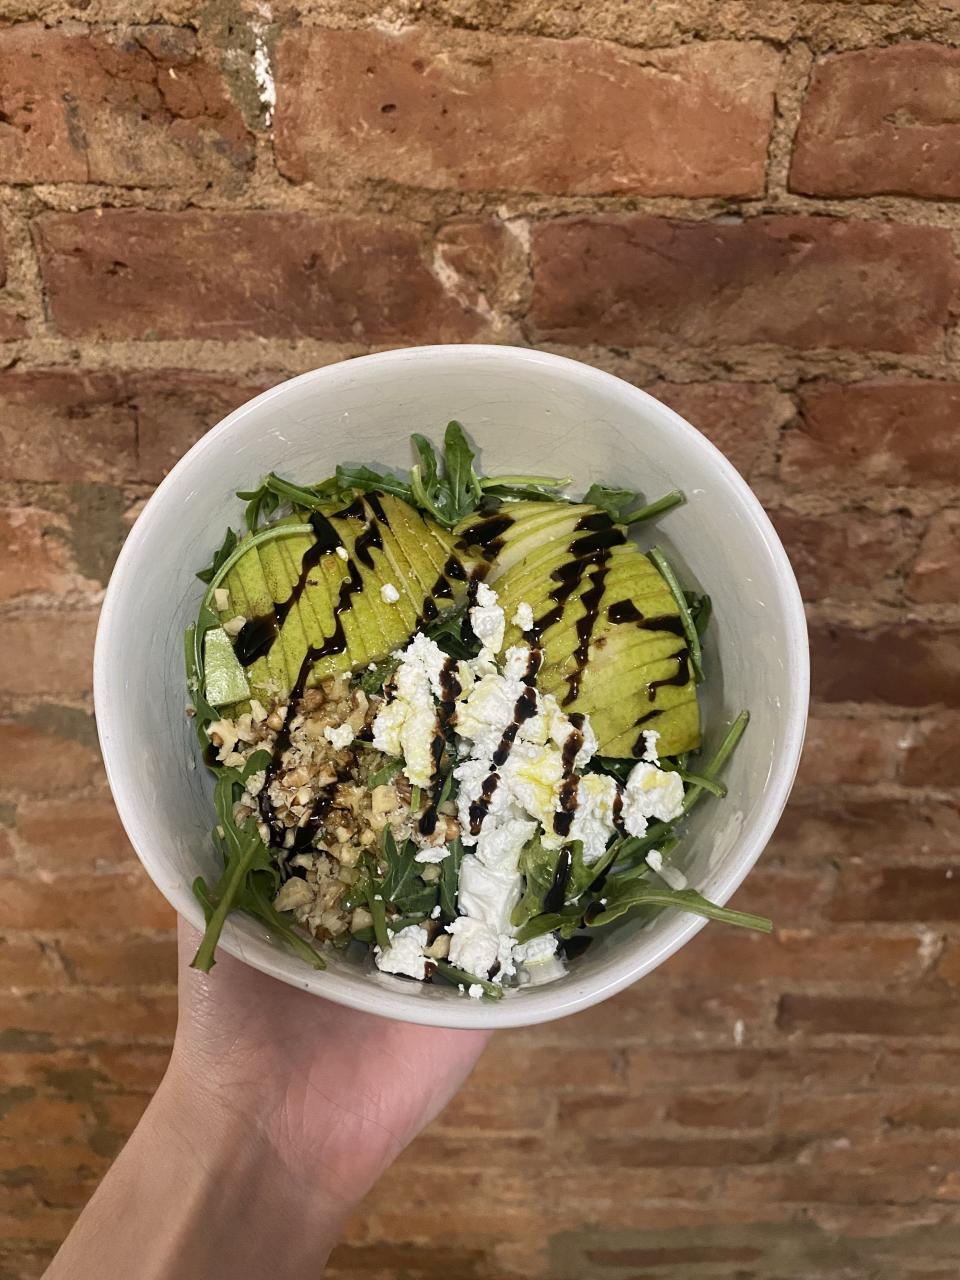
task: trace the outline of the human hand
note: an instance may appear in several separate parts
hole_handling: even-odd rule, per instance
[[[451,1098],[472,1069],[491,1033],[429,1028],[380,1018],[333,1004],[264,975],[221,951],[208,976],[188,967],[200,935],[180,921],[179,1023],[170,1073],[173,1083],[199,1094],[210,1106],[250,1126],[262,1144],[264,1157],[280,1162],[291,1175],[333,1188],[347,1200],[358,1200],[386,1167]]]
[[[188,967],[200,935],[180,923],[180,1016],[171,1064],[144,1117],[53,1262],[47,1280],[99,1280],[99,1276],[137,1276],[137,1280],[275,1280],[319,1274],[347,1216],[378,1176],[453,1094],[475,1064],[488,1033],[431,1029],[385,1020],[337,1006],[268,977],[221,952],[209,976]]]

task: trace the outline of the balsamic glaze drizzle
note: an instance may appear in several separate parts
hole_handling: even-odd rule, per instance
[[[560,852],[552,883],[543,900],[543,913],[550,913],[560,912],[565,904],[566,894],[572,871],[572,853],[570,847],[566,846]]]

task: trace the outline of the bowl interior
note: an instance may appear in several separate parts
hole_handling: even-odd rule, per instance
[[[715,607],[706,645],[709,678],[701,691],[708,753],[741,707],[750,708],[752,722],[728,770],[729,797],[702,801],[687,825],[681,863],[692,886],[723,903],[740,883],[771,834],[792,783],[802,742],[807,700],[806,632],[796,583],[775,533],[744,482],[713,446],[671,410],[627,384],[575,362],[531,351],[491,347],[441,347],[391,352],[332,366],[284,384],[240,408],[200,441],[157,489],[127,540],[107,592],[97,644],[95,682],[98,723],[110,783],[125,827],[150,876],[177,911],[198,925],[202,916],[189,888],[195,876],[216,870],[209,834],[213,818],[209,773],[199,764],[195,734],[184,713],[183,631],[196,616],[202,589],[193,572],[208,563],[228,524],[240,527],[242,509],[234,491],[255,486],[269,469],[308,482],[323,478],[344,460],[409,467],[409,435],[414,429],[439,440],[448,419],[457,417],[479,447],[483,470],[572,475],[576,492],[599,480],[637,488],[650,498],[680,486],[688,501],[645,532],[646,544],[658,540],[693,583],[710,593]],[[520,1025],[560,1016],[610,995],[658,964],[701,927],[696,919],[670,910],[648,925],[630,923],[607,930],[558,983],[519,990],[496,1004],[464,999],[456,990],[381,975],[363,960],[337,952],[318,974],[274,944],[259,926],[244,917],[229,922],[221,945],[258,968],[340,1002],[400,1019],[453,1026]]]

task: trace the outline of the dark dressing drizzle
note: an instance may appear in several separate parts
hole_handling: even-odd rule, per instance
[[[663,615],[647,618],[639,611],[632,600],[624,599],[608,606],[608,619],[614,624],[634,623],[646,630],[668,632],[677,636],[684,635],[682,620],[676,615]]]
[[[320,513],[314,513],[309,520],[316,540],[304,553],[301,563],[300,574],[287,600],[275,604],[272,612],[246,621],[237,636],[234,645],[235,653],[240,664],[245,667],[266,654],[279,633],[285,619],[300,599],[310,582],[310,575],[324,556],[343,544],[334,527],[327,518]]]
[[[458,660],[448,656],[440,672],[440,683],[441,695],[438,706],[436,731],[431,744],[435,770],[439,767],[446,739],[446,734],[453,720],[456,708],[456,701],[462,691],[462,687],[458,673]],[[419,820],[418,828],[420,833],[425,836],[432,835],[437,826],[438,816],[436,802],[429,805]]]
[[[478,835],[483,822],[488,812],[492,798],[499,784],[500,776],[497,772],[492,772],[484,781],[481,791],[481,796],[470,804],[469,813],[470,831],[472,835]]]
[[[569,847],[565,847],[560,852],[552,883],[543,900],[543,913],[558,913],[563,908],[572,871],[572,853]]]
[[[564,776],[559,789],[559,809],[554,813],[553,823],[554,833],[564,837],[569,835],[578,803],[578,794],[579,780],[574,774],[576,758],[583,744],[583,727],[586,717],[580,713],[573,713],[568,717],[573,727],[563,745],[561,757]]]
[[[585,612],[577,621],[576,628],[578,643],[572,655],[575,663],[574,671],[567,676],[568,690],[562,702],[562,706],[567,706],[574,702],[578,696],[583,675],[587,664],[591,639],[599,614],[599,607],[604,591],[608,567],[607,563],[608,557],[604,556],[590,575],[591,586],[581,595],[581,602]]]
[[[649,682],[647,686],[648,700],[652,702],[656,698],[656,688],[670,686],[683,686],[687,684],[690,678],[689,673],[689,651],[685,649],[675,656],[675,660],[679,663],[677,673],[672,677]]]
[[[466,549],[472,547],[479,547],[487,560],[493,559],[502,546],[502,536],[515,522],[510,514],[497,513],[471,525],[466,528],[457,544],[458,549]]]
[[[480,797],[469,806],[470,833],[477,836],[489,810],[490,803],[500,781],[498,770],[508,759],[522,724],[537,714],[537,699],[534,683],[543,659],[542,652],[537,648],[531,648],[526,669],[520,679],[525,687],[516,701],[511,721],[505,728],[491,759],[492,770],[483,783]]]
[[[572,937],[561,941],[560,945],[565,957],[568,961],[572,961],[581,955],[592,945],[595,940],[593,937],[582,935],[576,935]]]

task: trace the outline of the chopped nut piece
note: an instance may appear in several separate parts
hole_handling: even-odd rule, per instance
[[[444,932],[439,934],[429,946],[424,949],[424,954],[429,957],[435,959],[446,959],[449,953],[451,939],[449,934]]]
[[[287,709],[286,707],[275,708],[267,717],[266,723],[269,728],[277,732],[283,727],[283,725]]]
[[[302,879],[298,877],[291,877],[281,887],[274,900],[274,908],[279,911],[288,911],[313,902],[315,897],[314,890]]]
[[[215,607],[218,612],[225,612],[230,606],[230,592],[225,588],[216,588],[214,591],[214,603]]]
[[[247,622],[246,618],[240,615],[238,615],[223,623],[223,630],[230,636],[237,636]]]
[[[440,879],[441,871],[440,864],[432,863],[424,865],[420,873],[423,880],[427,883],[433,883]]]
[[[256,699],[251,699],[250,703],[251,713],[251,717],[256,724],[260,724],[267,719],[267,713],[261,702]]]
[[[373,916],[368,910],[362,907],[358,907],[353,910],[350,922],[350,927],[353,932],[373,926]]]
[[[397,807],[398,803],[397,789],[391,784],[382,784],[373,788],[371,792],[372,811],[375,815],[389,813]]]

